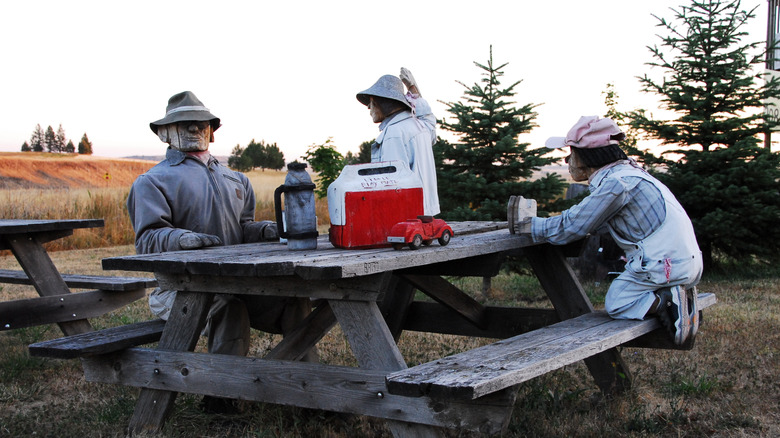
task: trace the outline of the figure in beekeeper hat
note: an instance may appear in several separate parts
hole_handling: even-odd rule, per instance
[[[373,122],[379,124],[380,133],[371,147],[371,162],[398,160],[407,163],[412,171],[417,174],[422,182],[423,191],[424,215],[433,216],[440,212],[437,188],[436,171],[432,147],[436,140],[436,120],[427,101],[421,97],[419,87],[410,71],[401,67],[400,78],[392,75],[385,75],[379,78],[373,86],[357,94],[357,100],[368,107]],[[404,84],[409,92],[404,93]]]
[[[137,178],[133,184],[126,203],[135,235],[135,247],[139,254],[195,249],[212,246],[248,243],[279,239],[276,224],[270,221],[255,221],[255,194],[247,177],[224,166],[208,152],[209,144],[214,141],[214,133],[220,126],[220,120],[189,90],[170,97],[164,118],[150,123],[150,128],[168,147],[165,160]],[[208,352],[217,354],[247,355],[250,344],[250,326],[271,333],[288,333],[312,311],[309,299],[220,294],[216,296],[207,317]],[[177,292],[157,289],[149,296],[149,305],[155,315],[167,321]],[[207,412],[230,413],[235,407],[231,400],[206,396],[202,406]],[[305,360],[317,360],[316,352],[311,351]]]
[[[579,203],[558,216],[546,218],[530,217],[520,219],[513,227],[514,233],[530,235],[534,242],[548,242],[554,244],[565,244],[580,239],[602,227],[606,227],[617,244],[625,251],[627,263],[624,271],[612,283],[607,293],[605,307],[610,316],[619,319],[642,319],[648,316],[657,315],[676,344],[680,345],[693,340],[699,324],[694,286],[699,282],[702,272],[702,258],[689,217],[668,188],[641,168],[620,149],[619,144],[626,136],[612,119],[586,116],[580,118],[565,137],[553,137],[547,140],[546,147],[553,148],[570,147],[571,152],[567,159],[570,175],[574,181],[589,181],[590,194]]]

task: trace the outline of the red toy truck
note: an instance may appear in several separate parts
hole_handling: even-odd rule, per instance
[[[400,222],[394,225],[391,229],[387,239],[394,249],[401,249],[406,243],[412,251],[418,249],[424,245],[430,245],[434,239],[438,239],[439,244],[443,246],[448,244],[453,234],[452,228],[443,220],[434,218],[431,216],[418,216],[418,219],[411,219]]]

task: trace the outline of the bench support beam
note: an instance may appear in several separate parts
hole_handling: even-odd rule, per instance
[[[539,245],[524,248],[530,263],[542,286],[545,290],[561,320],[573,318],[593,311],[593,307],[571,268],[565,259],[560,249],[551,245]],[[613,348],[584,360],[588,368],[602,392],[606,394],[622,392],[630,388],[632,379],[629,371],[617,349]],[[560,271],[566,268],[566,272]]]

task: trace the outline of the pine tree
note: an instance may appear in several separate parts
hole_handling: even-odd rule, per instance
[[[61,124],[60,124],[56,133],[55,137],[55,141],[57,152],[66,152],[66,137],[65,132]]]
[[[49,152],[58,152],[57,147],[56,134],[50,124],[46,130],[44,136],[44,140],[43,142],[45,150]]]
[[[437,174],[442,217],[449,220],[506,220],[506,205],[511,195],[519,195],[537,200],[540,210],[550,211],[552,200],[563,191],[565,184],[557,174],[547,174],[531,182],[531,177],[544,166],[556,162],[555,158],[542,157],[549,151],[545,148],[530,149],[529,144],[518,142],[518,136],[531,131],[535,126],[535,104],[518,105],[511,100],[520,81],[515,82],[507,87],[501,87],[500,78],[507,63],[495,67],[491,48],[487,66],[473,62],[482,72],[481,84],[468,85],[460,83],[466,89],[461,101],[446,103],[448,110],[454,117],[453,123],[442,119],[440,127],[459,136],[458,142],[452,143],[440,138],[434,148],[438,170]]]
[[[41,124],[37,124],[31,136],[30,143],[31,150],[34,152],[40,152],[44,151],[44,133],[40,125]]]
[[[673,192],[691,217],[704,258],[705,268],[712,265],[715,252],[742,259],[753,256],[777,258],[780,242],[780,230],[777,226],[780,211],[778,154],[760,147],[757,135],[769,129],[762,110],[764,98],[780,96],[780,81],[772,79],[765,82],[752,70],[762,67],[765,54],[760,42],[743,43],[746,32],[740,29],[754,16],[754,10],[742,11],[740,0],[694,0],[687,6],[672,10],[675,16],[672,22],[656,17],[666,35],[661,37],[662,45],[649,48],[655,61],[647,64],[664,70],[663,79],[657,80],[645,75],[640,78],[643,92],[659,94],[663,108],[671,112],[675,118],[668,120],[653,119],[645,110],[630,113],[631,124],[649,137],[678,148],[662,154],[666,172],[656,174]]]
[[[30,145],[29,145],[27,141],[25,141],[21,147],[21,151],[24,152],[30,152],[32,149]]]
[[[78,154],[89,155],[93,154],[92,144],[88,138],[87,134],[84,133],[78,145]]]
[[[249,156],[244,154],[244,149],[238,143],[233,149],[228,159],[228,166],[231,168],[240,172],[246,172],[251,171],[253,166],[251,160]]]
[[[72,140],[69,139],[64,149],[65,152],[68,153],[75,153],[75,146],[72,141]]]
[[[283,152],[279,148],[276,143],[266,145],[265,152],[265,159],[262,167],[269,169],[276,170],[282,170],[285,166],[285,161]]]

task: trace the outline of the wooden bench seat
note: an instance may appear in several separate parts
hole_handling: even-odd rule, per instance
[[[435,398],[475,399],[501,390],[615,347],[622,345],[655,331],[664,332],[657,318],[642,320],[613,320],[604,311],[596,311],[488,345],[389,374],[387,378],[388,391],[392,394],[410,396],[428,396]],[[716,303],[714,294],[698,294],[699,309],[703,309]]]
[[[9,301],[0,305],[0,331],[10,330],[40,325],[83,320],[98,317],[118,308],[122,307],[144,297],[147,288],[157,287],[157,282],[154,278],[102,276],[62,274],[63,279],[68,287],[72,288],[93,290]],[[10,270],[0,270],[0,283],[33,285],[32,281],[24,271]]]
[[[165,320],[157,319],[110,328],[31,344],[28,348],[31,356],[60,358],[66,359],[110,353],[132,347],[159,341],[165,325]]]
[[[61,274],[62,278],[68,286],[72,288],[95,289],[110,291],[124,291],[157,287],[157,282],[155,278],[132,277],[102,276],[67,274]],[[32,285],[33,283],[24,271],[16,270],[0,270],[0,283],[21,284]]]

